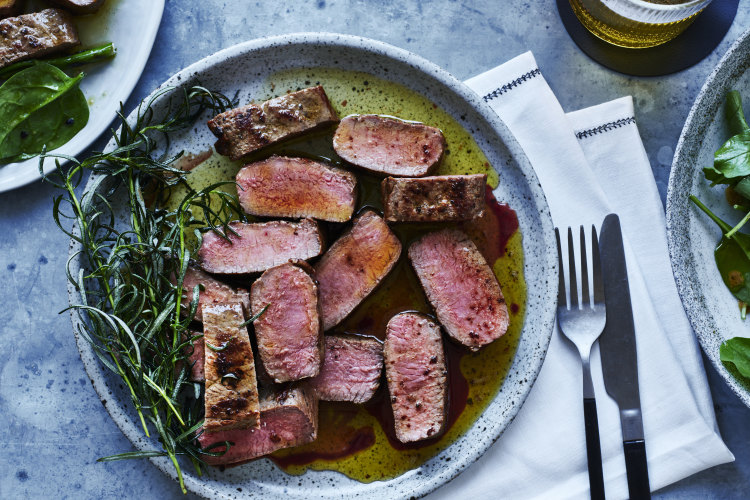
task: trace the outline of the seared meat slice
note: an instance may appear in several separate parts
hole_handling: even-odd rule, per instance
[[[267,159],[247,165],[238,172],[236,179],[238,186],[238,197],[243,209],[250,214],[258,216],[301,218],[306,217],[335,222],[344,222],[351,218],[355,207],[357,179],[354,174],[345,170],[329,166],[324,163],[303,158],[273,156]]]
[[[261,272],[291,260],[306,260],[320,255],[323,250],[323,242],[317,223],[310,219],[304,219],[298,222],[274,221],[263,223],[250,223],[233,222],[229,225],[238,235],[228,234],[229,242],[213,232],[206,233],[198,253],[202,268],[210,273],[239,274]]]
[[[270,145],[336,122],[338,118],[321,85],[281,96],[259,104],[252,104],[224,112],[208,121],[209,128],[218,139],[214,147],[218,153],[229,157],[235,161],[250,153]]]
[[[472,241],[460,230],[443,230],[426,235],[411,245],[408,252],[411,263],[419,278],[428,299],[434,308],[439,321],[451,337],[475,351],[502,336],[508,328],[509,316],[501,288],[493,271]]]
[[[446,420],[448,400],[447,381],[447,371],[440,327],[427,316],[416,313],[400,313],[391,318],[387,326],[384,350],[386,374],[393,412],[396,437],[402,442],[406,443],[437,436],[443,431]]]
[[[383,219],[372,210],[366,210],[355,218],[353,226],[334,243],[315,266],[316,276],[319,283],[321,308],[324,331],[334,327],[350,314],[377,286],[394,267],[401,253],[401,243],[391,231]]]
[[[205,455],[203,459],[210,464],[217,465],[243,462],[269,454],[279,449],[303,445],[316,440],[318,425],[318,401],[311,390],[304,384],[296,387],[281,389],[281,391],[264,393],[260,402],[260,427],[247,430],[232,430],[213,433],[203,433],[198,440],[204,449],[212,444],[227,441],[233,444],[224,455],[215,457]],[[223,451],[223,446],[210,450],[216,452]]]
[[[318,287],[311,273],[313,269],[306,265],[307,269],[299,265],[288,263],[265,271],[252,285],[251,290],[252,312],[254,316],[267,308],[254,324],[259,356],[264,368],[270,377],[277,383],[292,381],[315,376],[319,373],[323,352],[322,334],[318,298]]]
[[[473,219],[482,215],[485,207],[485,189],[487,176],[483,173],[473,175],[453,175],[418,178],[398,178],[388,177],[382,181],[382,193],[385,219],[390,222],[423,222],[464,221]]]
[[[445,140],[442,133],[439,129],[415,122],[408,122],[395,118],[376,115],[350,115],[341,120],[333,139],[334,149],[341,158],[354,165],[378,173],[382,173],[394,176],[419,177],[429,174],[441,160],[445,147]]]
[[[187,314],[189,306],[193,296],[193,290],[195,286],[200,284],[204,289],[200,291],[198,304],[194,319],[198,321],[202,321],[202,307],[207,304],[228,303],[241,303],[245,311],[250,311],[250,298],[247,290],[240,288],[234,288],[229,286],[203,271],[193,266],[189,266],[183,280],[183,298],[181,311],[183,315]]]
[[[241,305],[237,303],[230,304],[206,304],[203,309],[205,356],[205,417],[204,428],[206,432],[257,427],[259,422],[259,402],[254,360],[247,330],[243,323],[245,319]]]
[[[3,18],[14,15],[18,11],[20,0],[0,0],[0,19]]]
[[[371,399],[379,386],[383,365],[383,347],[381,342],[373,337],[357,335],[325,335],[325,358],[319,375],[308,382],[320,399],[326,401],[347,401],[355,403],[364,403]]]
[[[192,342],[192,352],[190,352],[190,347],[187,348],[190,353],[188,359],[188,363],[191,367],[191,371],[190,380],[194,382],[205,382],[205,346],[203,337],[201,337]],[[185,333],[187,338],[191,338],[202,334],[199,332],[189,330]]]
[[[0,21],[0,68],[23,60],[45,56],[57,52],[63,51],[80,44],[77,32],[70,15],[59,9],[46,9],[42,11],[4,19]]]
[[[70,11],[76,14],[87,14],[95,12],[104,4],[104,0],[53,0],[53,2]]]

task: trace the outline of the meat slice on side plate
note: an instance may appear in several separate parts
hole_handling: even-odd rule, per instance
[[[236,234],[228,233],[229,241],[212,232],[206,233],[198,253],[202,268],[211,273],[234,274],[243,274],[261,272],[291,260],[306,260],[320,255],[323,250],[323,240],[317,223],[310,219],[304,219],[298,222],[274,221],[263,223],[250,223],[232,222],[229,226]]]
[[[273,144],[334,123],[338,121],[338,117],[321,86],[316,86],[281,96],[259,104],[251,104],[224,112],[207,122],[211,131],[218,139],[214,147],[218,153],[229,157],[233,160],[237,160],[248,154]]]
[[[319,283],[321,309],[324,331],[332,328],[344,319],[364,300],[391,271],[397,262],[401,252],[401,243],[382,218],[372,210],[365,210],[355,218],[353,226],[334,243],[315,266],[316,276]]]
[[[508,328],[509,316],[501,288],[493,271],[475,245],[465,233],[453,228],[427,234],[412,244],[408,251],[409,259],[440,322],[451,337],[475,351],[502,336]]]
[[[205,348],[205,416],[204,428],[206,432],[257,427],[259,422],[259,400],[254,360],[247,329],[243,324],[245,320],[241,304],[236,303],[231,304],[211,304],[203,307],[204,340]]]
[[[71,16],[65,11],[58,9],[46,9],[39,12],[4,19],[0,21],[0,68],[27,59],[40,57],[63,51],[80,44],[79,38]]]
[[[363,403],[368,401],[372,398],[379,386],[383,365],[383,345],[379,340],[373,337],[358,335],[345,335],[334,334],[325,336],[325,355],[323,365],[319,375],[308,382],[320,399],[326,401],[347,401],[355,403]]]
[[[266,372],[277,384],[315,376],[319,373],[323,352],[322,334],[318,298],[318,288],[309,266],[288,263],[265,271],[251,286],[252,315],[257,315],[267,308],[254,323],[259,357]]]
[[[105,0],[52,0],[53,2],[70,11],[76,14],[87,14],[95,12],[101,8]]]
[[[452,175],[416,178],[399,178],[389,177],[383,180],[381,185],[385,219],[390,222],[422,222],[467,221],[483,215],[485,207],[485,189],[487,176],[482,173],[472,175]]]
[[[446,363],[440,327],[427,316],[416,313],[400,313],[391,318],[387,326],[384,350],[386,375],[394,416],[395,434],[400,441],[406,443],[437,436],[443,431],[446,421],[448,400]]]
[[[202,321],[202,307],[207,304],[228,303],[240,303],[246,312],[250,311],[250,298],[247,290],[240,288],[234,288],[222,282],[205,272],[193,266],[189,266],[185,274],[183,281],[183,298],[181,308],[181,314],[186,315],[193,296],[193,290],[196,285],[202,285],[204,289],[199,292],[199,300],[194,319],[198,321]]]
[[[375,115],[351,115],[342,119],[335,133],[333,141],[335,151],[341,158],[354,165],[375,172],[395,176],[420,177],[428,174],[437,166],[442,158],[445,147],[445,138],[440,130],[421,123],[401,120],[397,118]]]
[[[213,444],[228,441],[233,445],[223,456],[204,456],[205,462],[215,465],[230,464],[248,461],[271,453],[280,449],[303,445],[316,440],[318,427],[318,401],[311,390],[304,383],[296,387],[282,389],[278,391],[264,393],[260,402],[260,426],[254,429],[221,431],[214,433],[203,433],[199,438],[200,445],[205,448]],[[213,452],[222,452],[225,447],[218,447],[211,450]]]
[[[241,206],[247,213],[258,216],[299,218],[306,217],[335,222],[344,222],[351,218],[355,207],[357,192],[357,180],[355,175],[345,170],[327,165],[321,162],[303,158],[273,156],[265,160],[246,165],[237,173],[238,195]]]

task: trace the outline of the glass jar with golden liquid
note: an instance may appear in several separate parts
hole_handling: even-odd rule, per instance
[[[627,48],[641,48],[652,47],[669,41],[686,29],[700,12],[712,1],[710,0],[569,0],[571,7],[580,21],[592,34],[609,43]]]

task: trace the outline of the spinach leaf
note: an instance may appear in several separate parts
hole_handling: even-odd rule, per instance
[[[746,200],[750,200],[750,177],[745,177],[736,184],[732,189],[739,195],[745,199],[743,200],[738,200],[737,204],[744,205],[748,204]]]
[[[65,143],[84,127],[88,119],[88,105],[78,85],[84,74],[71,78],[59,69],[46,63],[39,63],[14,75],[0,87],[0,164],[39,154],[46,143],[48,150],[56,148]]]
[[[732,294],[739,300],[745,303],[750,303],[750,259],[743,249],[749,245],[750,241],[744,241],[745,245],[741,246],[734,238],[729,238],[723,237],[715,249],[714,254],[716,263],[723,281]],[[741,234],[736,234],[741,239],[748,240],[747,235]]]
[[[713,185],[718,184],[735,184],[743,178],[750,175],[750,127],[747,123],[744,116],[741,97],[737,91],[731,91],[726,95],[725,110],[725,117],[732,136],[715,153],[713,166],[704,168],[703,172],[707,180],[711,181]]]
[[[694,196],[690,196],[690,200],[716,223],[722,231],[722,237],[715,249],[714,254],[717,267],[725,284],[736,298],[745,303],[750,303],[750,235],[738,232],[731,226],[716,215]]]
[[[750,130],[749,130],[732,137],[717,150],[714,156],[714,164],[712,170],[718,173],[724,179],[731,181],[750,175]]]
[[[739,92],[734,90],[727,93],[725,105],[725,118],[731,135],[733,136],[744,132],[750,130],[750,126],[746,122],[742,106],[742,100]]]
[[[735,337],[724,342],[720,348],[720,358],[723,363],[733,365],[742,376],[750,379],[750,338]]]
[[[79,88],[75,88],[60,97],[31,115],[14,129],[0,146],[0,161],[19,161],[36,156],[40,153],[45,145],[48,151],[58,148],[74,137],[87,123],[89,116],[89,108],[85,97]]]

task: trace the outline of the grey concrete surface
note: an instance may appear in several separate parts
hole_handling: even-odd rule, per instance
[[[459,1],[455,0],[396,1],[338,0],[261,1],[168,0],[157,42],[139,84],[126,106],[129,110],[163,80],[181,68],[224,47],[256,37],[303,31],[333,31],[372,37],[418,53],[464,80],[530,49],[565,109],[570,111],[629,94],[634,95],[638,121],[661,195],[665,196],[671,160],[682,125],[703,82],[734,39],[750,26],[750,0],[741,0],[737,19],[720,46],[698,66],[668,77],[636,78],[618,74],[599,66],[578,50],[561,26],[554,0]],[[0,498],[179,498],[179,488],[145,460],[100,464],[96,458],[130,450],[130,445],[110,419],[93,390],[79,360],[67,315],[57,315],[67,304],[64,267],[67,255],[67,240],[55,226],[50,214],[55,189],[40,182],[0,195],[0,444]],[[727,389],[713,369],[706,367],[721,433],[738,460],[734,463],[715,467],[659,491],[657,499],[737,499],[750,497],[750,411]],[[93,149],[101,149],[106,141],[100,138]]]

